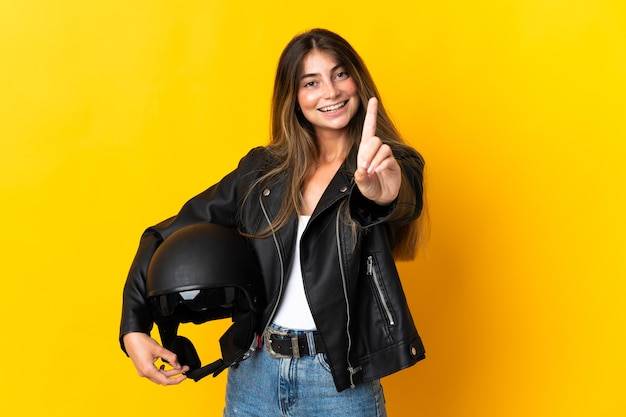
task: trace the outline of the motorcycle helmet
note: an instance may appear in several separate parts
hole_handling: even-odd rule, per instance
[[[185,375],[196,381],[210,374],[216,376],[225,369],[247,358],[257,346],[256,319],[260,304],[259,298],[261,282],[261,276],[256,257],[246,239],[231,228],[211,223],[200,223],[184,227],[174,232],[163,241],[154,253],[147,270],[146,285],[147,298],[164,347],[176,353],[180,363],[191,368]],[[191,340],[176,334],[180,323],[199,323],[231,317],[233,324],[220,339],[222,358],[203,367]]]

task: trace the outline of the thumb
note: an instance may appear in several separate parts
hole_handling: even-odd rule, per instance
[[[375,176],[368,174],[366,168],[360,167],[354,172],[354,181],[360,192],[363,196],[369,199],[372,199],[372,194],[376,194],[375,184]]]
[[[159,357],[164,360],[176,369],[178,369],[182,368],[182,367],[178,360],[178,356],[173,352],[163,347],[160,347],[158,354]]]
[[[368,180],[368,176],[367,171],[364,167],[358,167],[354,174],[354,179],[358,186],[359,185],[363,185],[363,182]]]

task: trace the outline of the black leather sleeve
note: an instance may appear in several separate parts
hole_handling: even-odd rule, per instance
[[[151,313],[146,304],[145,295],[146,291],[145,286],[145,273],[152,255],[162,240],[156,233],[145,232],[141,239],[139,248],[132,263],[123,291],[123,304],[119,338],[121,348],[125,351],[123,340],[124,335],[131,332],[141,332],[149,334],[153,325],[153,321]]]
[[[221,181],[189,200],[182,208],[177,215],[147,229],[142,235],[137,253],[131,265],[123,291],[123,300],[119,339],[122,350],[124,350],[123,339],[124,335],[131,332],[141,332],[149,334],[153,325],[153,319],[145,297],[146,291],[146,275],[149,263],[153,255],[160,243],[175,231],[187,225],[204,222],[210,222],[233,227],[237,226],[238,212],[243,194],[249,185],[249,180],[254,177],[254,167],[258,166],[258,161],[263,153],[261,148],[256,148],[240,161],[239,167],[224,177]]]

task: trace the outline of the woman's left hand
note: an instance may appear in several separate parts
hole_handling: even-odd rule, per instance
[[[401,183],[401,168],[392,153],[391,148],[375,136],[378,102],[376,98],[370,98],[368,105],[362,133],[362,138],[358,149],[357,160],[358,166],[354,176],[355,182],[362,195],[380,205],[387,205],[393,202],[398,195]]]

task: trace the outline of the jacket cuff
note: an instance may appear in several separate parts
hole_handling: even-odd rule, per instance
[[[391,203],[387,205],[380,205],[369,199],[363,196],[357,186],[353,184],[349,202],[351,215],[354,221],[362,227],[370,227],[387,219],[393,212],[397,204],[397,198]]]

